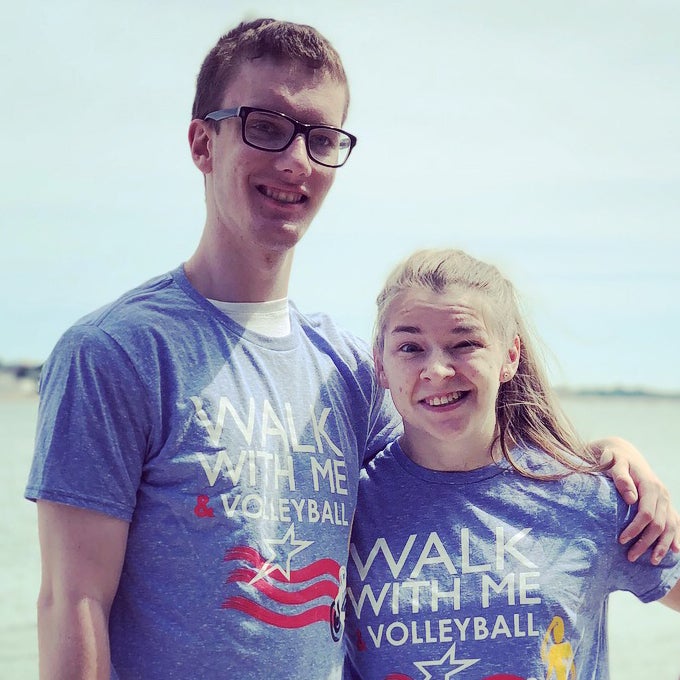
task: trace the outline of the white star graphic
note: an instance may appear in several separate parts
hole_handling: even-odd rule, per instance
[[[252,584],[274,571],[278,570],[288,581],[290,580],[291,562],[292,557],[312,544],[313,541],[296,540],[295,535],[295,525],[292,524],[282,539],[263,539],[273,558],[267,560],[260,568],[257,574],[250,582]]]
[[[437,678],[441,678],[444,680],[448,680],[454,675],[477,663],[481,659],[475,659],[455,660],[456,643],[454,643],[441,659],[433,661],[426,661],[414,662],[414,664],[423,674],[423,680],[429,680],[435,676],[424,667],[439,667]],[[445,660],[450,662],[444,666]]]

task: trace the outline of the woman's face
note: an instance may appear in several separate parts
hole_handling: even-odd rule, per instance
[[[433,469],[467,469],[491,463],[491,447],[496,431],[496,400],[500,383],[514,376],[519,358],[519,339],[506,343],[493,330],[497,325],[491,317],[492,307],[482,292],[454,287],[442,294],[419,288],[403,291],[390,302],[386,317],[383,352],[375,359],[380,383],[390,390],[396,407],[404,421],[404,449],[420,464]],[[462,457],[455,453],[465,451]]]

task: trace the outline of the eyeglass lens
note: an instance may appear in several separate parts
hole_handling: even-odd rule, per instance
[[[244,137],[247,142],[258,148],[275,151],[283,149],[291,140],[295,133],[295,126],[293,122],[285,118],[262,111],[249,111],[244,124]],[[307,131],[307,149],[312,158],[324,164],[336,166],[344,163],[351,149],[351,140],[346,134],[340,131],[324,128],[312,128]]]

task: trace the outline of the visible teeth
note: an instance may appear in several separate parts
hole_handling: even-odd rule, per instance
[[[286,192],[267,187],[262,188],[264,194],[268,197],[280,202],[289,203],[297,203],[303,201],[303,195],[299,193]]]
[[[455,402],[461,398],[462,392],[455,392],[441,397],[437,396],[426,400],[426,403],[431,406],[440,406],[449,404]]]

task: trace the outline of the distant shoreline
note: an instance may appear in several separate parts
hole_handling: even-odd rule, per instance
[[[15,364],[6,364],[0,363],[0,400],[37,396],[38,390],[38,382],[42,365],[25,363]]]
[[[663,391],[638,388],[626,388],[622,387],[612,388],[575,388],[557,387],[556,391],[560,397],[594,397],[652,399],[675,400],[680,400],[680,392]]]
[[[560,397],[599,398],[643,399],[680,400],[680,391],[669,391],[640,388],[615,387],[611,388],[595,387],[586,387],[578,388],[561,386],[556,388],[556,392]],[[39,367],[21,367],[18,371],[16,366],[0,366],[0,399],[30,397],[38,394]]]

